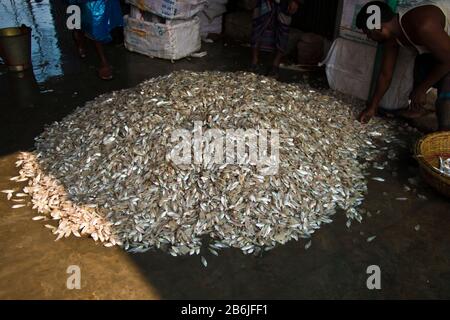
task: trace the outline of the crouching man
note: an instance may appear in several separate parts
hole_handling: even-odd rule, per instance
[[[417,55],[414,73],[414,87],[410,97],[410,110],[415,111],[420,110],[426,101],[426,93],[432,86],[438,89],[438,97],[436,103],[436,108],[439,130],[450,130],[450,0],[431,0],[401,11],[397,15],[386,3],[379,1],[372,1],[366,4],[358,14],[356,23],[358,28],[363,30],[367,37],[377,42],[384,44],[384,50],[381,69],[373,97],[368,103],[367,107],[359,116],[360,122],[368,122],[376,113],[380,102],[390,85],[392,78],[400,46],[409,47],[417,51]],[[369,7],[374,5],[378,6],[381,17],[381,28],[372,27],[374,19],[374,12]]]

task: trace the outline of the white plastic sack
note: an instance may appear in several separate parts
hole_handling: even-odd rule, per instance
[[[149,56],[172,60],[177,60],[188,56],[201,49],[200,28],[200,24],[198,16],[188,20],[168,20],[165,24],[141,21],[125,16],[125,26],[124,30],[125,42],[125,46],[128,50],[140,53]]]
[[[202,38],[204,38],[208,36],[208,34],[221,34],[222,32],[223,17],[222,15],[217,17],[213,19],[212,20],[207,17],[204,12],[200,12],[198,16],[200,20],[200,34]]]
[[[140,20],[144,20],[142,13],[140,9],[132,5],[130,7],[130,12],[129,17],[133,18],[134,19]]]
[[[151,12],[164,18],[171,19],[188,19],[192,17],[204,9],[207,0],[126,0],[126,2],[137,7],[142,10]]]
[[[326,65],[326,73],[329,84],[332,89],[354,96],[363,100],[367,100],[369,94],[376,51],[375,47],[345,39],[337,38],[333,44],[325,60],[321,63]],[[388,110],[400,109],[408,106],[409,96],[413,87],[413,75],[415,54],[407,49],[401,48],[394,73],[391,85],[389,89],[379,105]]]
[[[203,11],[204,14],[211,20],[215,18],[223,15],[226,11],[226,5],[228,1],[229,0],[208,0],[204,10]]]

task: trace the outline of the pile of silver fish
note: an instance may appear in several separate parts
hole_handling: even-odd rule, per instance
[[[351,219],[362,220],[358,209],[367,190],[367,170],[381,152],[376,143],[395,133],[395,123],[375,118],[366,126],[354,120],[362,107],[362,103],[326,90],[318,92],[305,85],[283,83],[249,73],[195,72],[182,71],[146,81],[136,87],[99,96],[60,121],[52,124],[36,140],[36,151],[21,154],[17,162],[20,169],[18,181],[29,180],[23,192],[30,195],[33,206],[40,214],[35,220],[59,219],[59,225],[52,230],[57,238],[87,235],[107,246],[119,245],[130,252],[142,252],[156,247],[173,255],[199,254],[203,241],[213,252],[228,247],[240,248],[245,254],[254,254],[294,239],[309,238],[322,224],[330,223],[335,212],[341,212]],[[236,164],[176,164],[167,157],[176,144],[171,137],[174,130],[185,129],[193,132],[194,122],[201,122],[202,129],[279,129],[279,166],[276,174],[262,176],[257,167],[248,162]]]

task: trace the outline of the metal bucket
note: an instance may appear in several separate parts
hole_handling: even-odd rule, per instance
[[[0,28],[0,55],[10,71],[22,71],[31,67],[31,28],[24,25],[20,27]]]

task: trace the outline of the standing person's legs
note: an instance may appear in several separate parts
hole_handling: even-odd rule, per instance
[[[93,40],[97,53],[99,57],[100,63],[98,71],[98,76],[104,80],[108,80],[112,79],[112,69],[106,57],[103,47],[102,43],[97,41]],[[79,55],[82,59],[86,57],[86,41],[87,39],[84,34],[81,30],[73,30],[73,37],[76,44]]]
[[[98,76],[103,80],[108,80],[112,79],[112,69],[110,65],[107,60],[106,55],[105,55],[103,46],[100,42],[96,41],[94,41],[96,50],[98,54],[100,61],[100,65],[98,71]]]
[[[276,11],[276,17],[275,38],[276,50],[274,59],[272,65],[272,69],[268,74],[277,78],[279,74],[279,68],[282,59],[287,51],[289,36],[289,27],[291,23],[292,19],[288,12],[288,1],[281,1],[281,3],[275,5]]]
[[[81,58],[85,58],[86,56],[86,39],[83,32],[80,30],[73,30],[73,38],[75,42],[78,52],[78,53]]]
[[[272,1],[266,0],[257,0],[255,8],[253,12],[252,26],[251,43],[252,52],[251,67],[252,71],[257,71],[258,67],[259,59],[259,54],[260,50],[271,51],[274,45],[273,26],[274,19],[273,18],[273,6]]]
[[[110,33],[112,29],[123,25],[123,20],[119,0],[91,0],[80,5],[81,11],[81,24],[82,30],[85,36],[93,41],[100,61],[98,71],[98,75],[101,79],[106,80],[112,79],[112,69],[107,60],[104,50],[103,43],[110,42],[112,38]]]
[[[261,23],[260,18],[262,1],[261,0],[257,0],[256,3],[255,7],[253,10],[252,22],[251,45],[251,56],[252,54],[251,61],[251,68],[254,72],[259,61],[259,49],[261,29]]]

